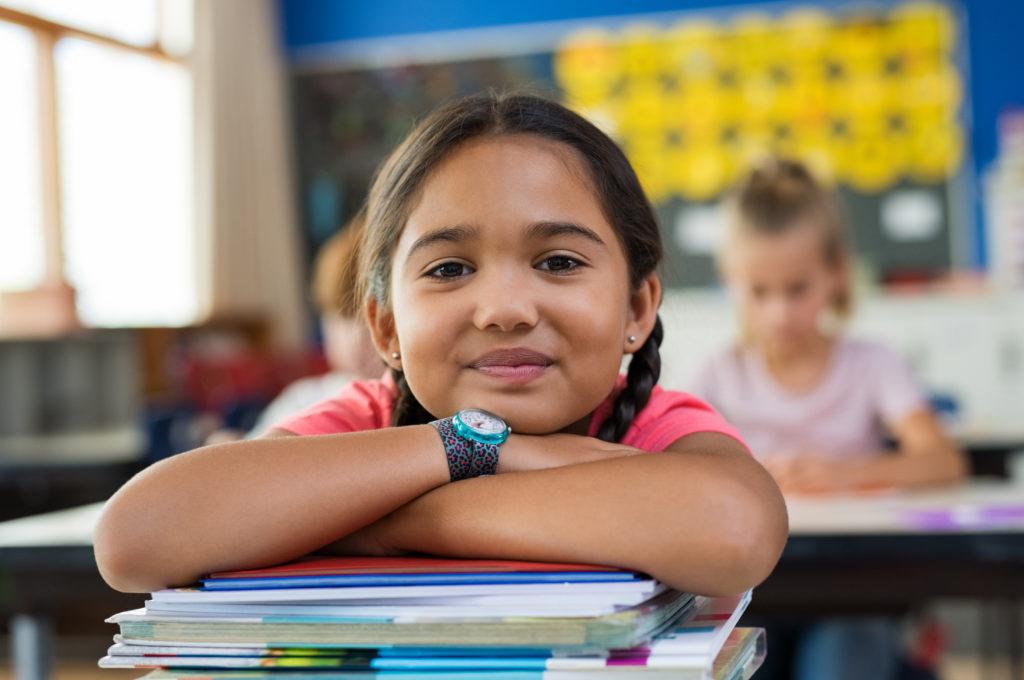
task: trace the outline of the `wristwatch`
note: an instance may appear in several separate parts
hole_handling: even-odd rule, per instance
[[[500,446],[508,439],[511,429],[501,417],[482,409],[463,409],[450,417],[430,422],[440,434],[447,458],[451,481],[455,481],[478,476],[495,474],[497,466]]]

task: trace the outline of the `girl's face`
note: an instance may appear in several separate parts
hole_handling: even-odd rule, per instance
[[[612,391],[624,352],[638,349],[652,329],[661,288],[653,273],[637,291],[630,291],[626,256],[613,229],[602,212],[581,158],[569,147],[531,135],[508,135],[472,140],[454,150],[425,180],[396,248],[392,268],[391,310],[379,310],[371,303],[369,313],[376,344],[389,364],[404,371],[412,392],[429,412],[441,418],[464,408],[484,408],[504,417],[516,432],[538,434],[585,428],[587,415]]]
[[[754,341],[780,351],[797,348],[810,339],[817,337],[819,320],[823,312],[830,307],[841,283],[840,271],[825,261],[821,234],[811,224],[802,224],[776,234],[749,233],[737,240],[727,258],[726,277],[739,302],[741,313]]]

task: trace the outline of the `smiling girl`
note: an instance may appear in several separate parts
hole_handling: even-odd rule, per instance
[[[659,318],[661,240],[652,210],[621,150],[597,128],[558,104],[530,96],[481,95],[451,103],[424,120],[384,164],[372,188],[361,252],[361,296],[375,346],[390,369],[383,380],[355,383],[331,399],[286,420],[263,439],[206,447],[157,463],[128,482],[107,504],[95,533],[96,558],[105,580],[120,591],[144,591],[191,582],[204,573],[278,563],[313,552],[372,554],[428,553],[449,556],[606,564],[646,572],[679,589],[706,594],[738,593],[765,579],[779,557],[788,527],[779,489],[726,422],[704,403],[686,394],[659,389],[661,326]],[[626,354],[632,355],[625,377],[618,372]]]

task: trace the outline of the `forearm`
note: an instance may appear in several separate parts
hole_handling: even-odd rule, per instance
[[[953,447],[944,447],[937,451],[927,453],[903,451],[874,455],[853,463],[853,477],[858,486],[893,486],[901,488],[919,488],[952,484],[960,481],[967,475],[967,464],[962,453]]]
[[[205,447],[155,464],[132,479],[107,502],[96,529],[94,539],[97,563],[106,581],[119,590],[141,592],[188,583],[211,571],[264,565],[296,558],[372,522],[449,479],[444,453],[437,432],[429,425],[336,435],[263,439]]]
[[[376,539],[388,550],[399,549],[452,556],[502,558],[606,564],[646,572],[677,588],[705,594],[735,593],[753,586],[767,576],[778,558],[786,535],[785,511],[773,483],[755,462],[730,456],[696,456],[666,453],[619,458],[532,472],[523,472],[468,480],[437,489],[393,513],[372,528]],[[751,476],[752,465],[760,471]]]

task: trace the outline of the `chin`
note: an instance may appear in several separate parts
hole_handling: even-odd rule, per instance
[[[513,433],[537,435],[551,434],[562,430],[586,415],[575,416],[575,414],[562,412],[558,409],[544,408],[536,398],[528,399],[493,398],[480,400],[472,406],[492,412],[506,421],[511,428]]]

